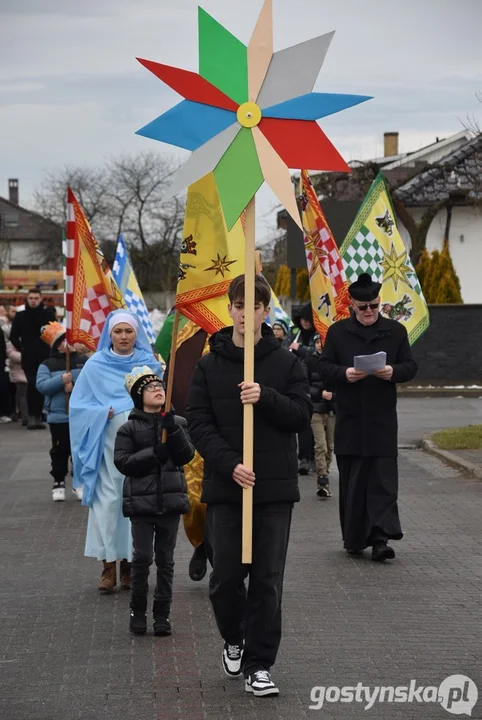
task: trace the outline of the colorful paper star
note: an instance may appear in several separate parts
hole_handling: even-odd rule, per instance
[[[166,198],[173,196],[213,170],[228,229],[232,227],[265,179],[283,205],[300,226],[300,221],[288,168],[306,168],[318,170],[349,171],[348,166],[318,125],[316,120],[370,99],[366,96],[312,92],[315,83],[334,33],[329,33],[277,52],[273,54],[272,0],[265,0],[255,30],[247,47],[199,7],[199,74],[143,59],[138,60],[160,79],[183,96],[184,100],[139,130],[138,134],[190,150],[192,155],[177,174]]]

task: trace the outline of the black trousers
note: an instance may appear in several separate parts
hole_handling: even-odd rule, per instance
[[[362,549],[378,541],[393,539],[398,540],[403,537],[398,512],[398,466],[396,457],[369,457],[337,455],[340,482],[339,501],[340,522],[344,544],[347,549]]]
[[[5,416],[9,417],[12,413],[12,408],[10,387],[9,378],[8,374],[0,367],[0,416]]]
[[[314,455],[314,440],[312,430],[310,425],[304,430],[298,434],[298,457],[300,461],[305,460],[309,462],[313,459]]]
[[[32,418],[41,418],[44,405],[44,396],[36,390],[36,384],[37,368],[34,370],[24,370],[27,378],[27,400],[29,416]]]
[[[54,484],[64,483],[69,469],[68,465],[71,452],[69,428],[69,423],[49,423],[52,441],[52,446],[50,451],[51,463],[51,474],[54,479]]]
[[[213,568],[209,583],[209,594],[219,631],[226,643],[239,645],[244,639],[243,671],[245,675],[259,669],[269,670],[275,662],[281,639],[282,626],[281,613],[283,580],[292,514],[292,503],[274,503],[253,506],[253,552],[251,565],[243,565],[241,561],[242,533],[242,510],[240,505],[208,505],[206,532],[213,551]],[[249,584],[247,592],[244,581],[249,574]]]
[[[131,527],[133,542],[133,555],[131,573],[131,596],[146,598],[148,593],[148,583],[149,569],[153,561],[153,551],[154,549],[157,571],[157,580],[154,595],[154,601],[156,605],[156,612],[165,617],[169,617],[172,599],[172,593],[174,569],[174,554],[180,518],[178,514],[167,514],[156,516],[137,516],[131,517]]]

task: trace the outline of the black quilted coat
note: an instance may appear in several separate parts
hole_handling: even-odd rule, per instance
[[[185,430],[186,422],[183,418],[175,416],[176,426],[173,432],[168,432],[166,444],[161,444],[162,422],[161,414],[147,413],[138,409],[132,409],[127,422],[119,428],[116,439],[114,455],[115,466],[125,477],[123,492],[123,514],[127,517],[142,515],[158,515],[168,513],[183,514],[189,511],[186,480],[181,466],[190,462],[194,455],[194,449]]]

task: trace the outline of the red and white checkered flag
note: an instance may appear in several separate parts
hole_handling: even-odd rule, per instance
[[[91,349],[95,350],[107,316],[113,310],[125,307],[123,298],[94,236],[87,220],[72,190],[68,187],[68,213],[64,253],[65,257],[65,299],[67,339],[69,343],[79,342]]]

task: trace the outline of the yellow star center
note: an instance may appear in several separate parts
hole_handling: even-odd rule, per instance
[[[399,280],[410,288],[412,287],[407,274],[413,273],[413,270],[407,262],[407,255],[406,251],[402,252],[398,257],[394,246],[392,243],[389,254],[384,251],[384,260],[380,263],[384,271],[384,275],[383,282],[392,281],[396,292],[397,291]]]
[[[259,124],[262,118],[262,113],[260,107],[254,102],[245,102],[238,107],[237,114],[238,123],[244,127],[251,128]]]

